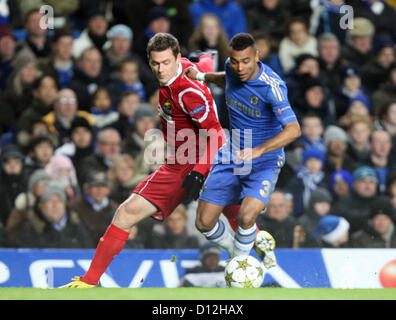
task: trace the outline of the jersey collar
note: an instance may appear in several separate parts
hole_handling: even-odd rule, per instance
[[[176,75],[173,77],[166,83],[160,86],[169,86],[181,75],[182,71],[182,65],[180,62],[178,68]]]

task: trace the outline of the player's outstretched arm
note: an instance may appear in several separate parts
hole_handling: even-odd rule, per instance
[[[285,125],[282,131],[272,138],[266,141],[260,145],[255,148],[248,148],[237,152],[236,157],[237,155],[237,160],[244,161],[249,161],[259,157],[263,154],[284,147],[299,137],[300,137],[301,133],[300,125],[296,120]]]
[[[193,67],[188,67],[183,70],[181,77],[187,76],[188,77],[194,80],[199,80],[207,82],[216,84],[220,86],[225,86],[225,72],[214,72],[202,73],[197,70]]]

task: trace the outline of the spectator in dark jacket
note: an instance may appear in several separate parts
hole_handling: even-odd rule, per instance
[[[1,160],[0,177],[0,192],[1,196],[0,207],[0,220],[5,226],[9,216],[14,206],[15,199],[21,192],[25,192],[27,189],[27,183],[28,177],[24,170],[24,156],[18,147],[14,145],[9,145],[3,148],[0,159]]]
[[[66,196],[63,190],[55,183],[50,182],[47,186],[45,191],[40,200],[41,205],[40,210],[45,223],[39,227],[28,221],[23,227],[20,232],[20,243],[21,247],[30,248],[89,248],[93,246],[92,242],[87,231],[78,219],[77,213],[72,210],[68,209]]]
[[[201,264],[197,266],[192,268],[186,269],[185,274],[182,279],[179,286],[184,287],[225,287],[224,272],[224,267],[219,264],[221,257],[221,249],[217,246],[213,244],[208,242],[200,247],[200,253],[199,258]]]
[[[378,178],[374,169],[367,166],[357,168],[353,173],[353,189],[350,195],[339,199],[333,206],[332,211],[338,215],[344,217],[350,224],[351,233],[361,229],[366,224],[369,217],[370,209],[374,200],[377,196]]]
[[[187,227],[187,216],[186,209],[183,205],[179,205],[165,221],[165,225],[156,225],[153,230],[153,234],[150,243],[145,246],[146,248],[169,249],[188,249],[199,248],[199,242],[197,236],[191,235],[191,231]]]
[[[386,82],[381,85],[377,90],[373,92],[372,96],[373,114],[377,115],[380,112],[381,108],[392,101],[396,101],[396,61],[390,65],[389,70],[389,77],[385,80]]]
[[[396,236],[395,223],[396,215],[395,210],[388,197],[381,197],[372,202],[369,219],[367,223],[363,228],[352,235],[351,242],[353,247],[360,248],[396,248]]]

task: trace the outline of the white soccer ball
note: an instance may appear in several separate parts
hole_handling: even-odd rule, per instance
[[[234,257],[234,258],[227,263],[225,270],[225,280],[228,287],[241,288],[257,288],[261,286],[263,282],[264,278],[264,268],[262,263],[255,258],[251,256],[245,255]]]

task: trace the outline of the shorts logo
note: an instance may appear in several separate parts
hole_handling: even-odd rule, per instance
[[[250,98],[250,103],[253,105],[257,105],[259,101],[259,99],[256,95],[252,95]]]
[[[172,106],[169,100],[165,99],[163,105],[163,110],[166,114],[171,115],[172,113]]]
[[[277,113],[280,114],[282,113],[282,109],[280,108],[278,108]]]
[[[205,105],[200,105],[202,106],[197,107],[189,112],[190,116],[192,116],[192,117],[203,111],[205,111],[206,108]]]

